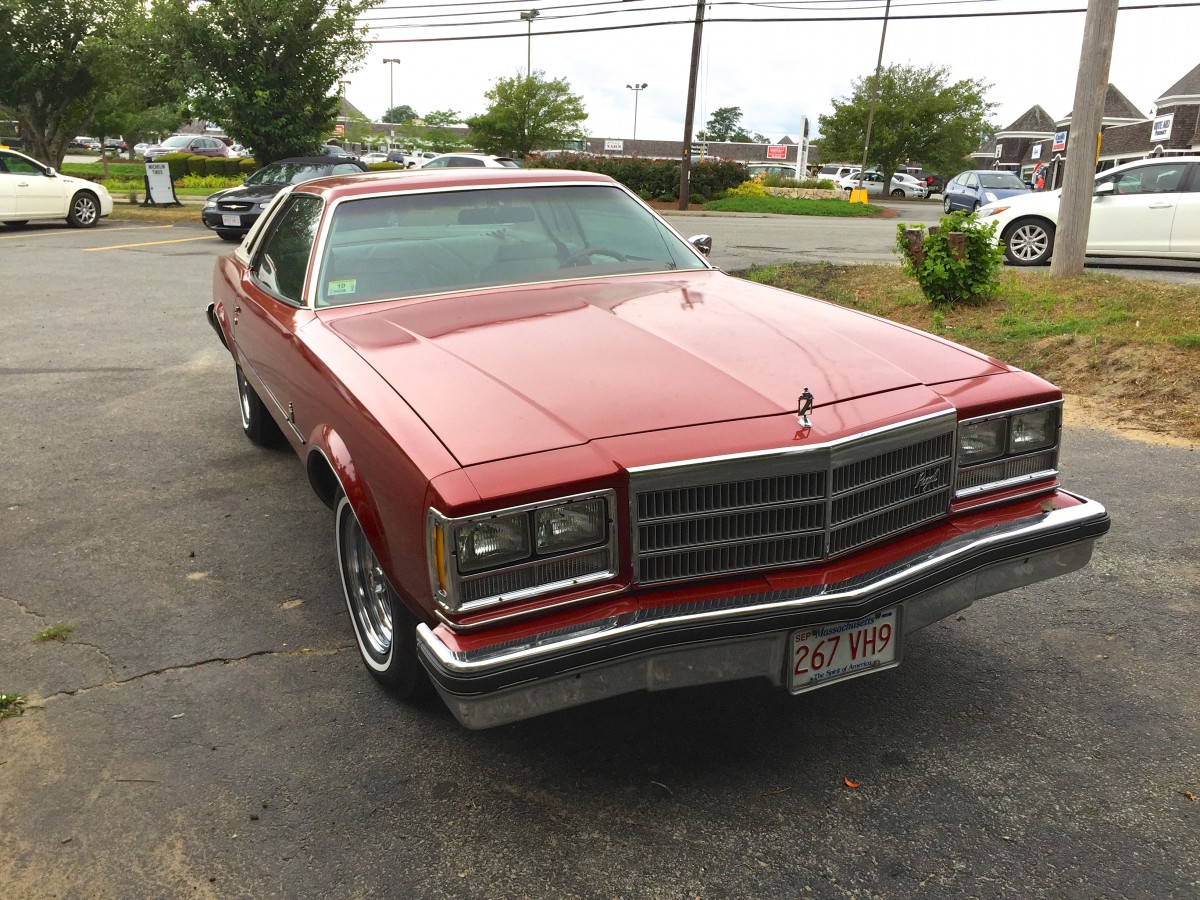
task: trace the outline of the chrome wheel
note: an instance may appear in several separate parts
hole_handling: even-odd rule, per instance
[[[944,196],[943,203],[945,213],[949,214],[952,210],[951,202],[949,196]]]
[[[1009,262],[1016,265],[1035,265],[1043,263],[1050,258],[1053,245],[1054,231],[1051,224],[1038,220],[1023,220],[1016,223],[1005,235],[1005,255]]]
[[[380,672],[387,670],[393,648],[393,617],[397,599],[347,499],[343,495],[337,510],[337,539],[340,568],[348,608],[364,660],[369,667]]]
[[[239,407],[242,425],[243,429],[249,431],[251,425],[252,407],[251,390],[240,368],[237,371],[237,382],[239,397]]]
[[[403,699],[416,699],[429,693],[430,683],[417,654],[416,639],[417,619],[399,597],[379,562],[346,495],[340,491],[335,506],[335,536],[340,574],[349,613],[362,659],[372,676],[392,693]]]
[[[99,218],[99,205],[95,196],[86,192],[81,192],[73,198],[68,218],[68,223],[76,227],[90,227],[95,225]]]

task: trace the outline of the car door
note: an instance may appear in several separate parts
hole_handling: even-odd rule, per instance
[[[1137,166],[1097,179],[1095,187],[1112,184],[1112,193],[1095,193],[1092,200],[1087,249],[1088,253],[1113,255],[1122,253],[1139,254],[1165,253],[1169,251],[1173,224],[1182,194],[1181,187],[1188,166],[1187,162],[1164,160]]]
[[[1182,255],[1200,259],[1200,165],[1192,164],[1178,202],[1171,233],[1170,252],[1174,257]]]
[[[291,432],[290,437],[303,442],[307,437],[296,426],[296,407],[301,402],[296,389],[298,368],[302,363],[296,332],[315,316],[305,303],[305,289],[312,250],[323,209],[323,200],[312,195],[294,194],[286,200],[268,225],[263,239],[256,244],[249,265],[242,278],[231,330],[243,371],[275,415]]]
[[[7,154],[0,153],[0,221],[16,219],[15,208],[16,175],[8,171],[6,163]]]
[[[14,218],[22,219],[65,216],[67,212],[67,197],[63,182],[57,177],[49,174],[49,170],[22,156],[11,154],[5,154],[5,164],[11,176],[15,176],[13,181],[14,199]]]

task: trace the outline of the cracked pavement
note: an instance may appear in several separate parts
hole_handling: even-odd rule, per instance
[[[1200,699],[1194,653],[1200,607],[1200,543],[1193,525],[1200,483],[1197,453],[1072,429],[1061,460],[1068,485],[1109,505],[1115,525],[1084,572],[984,601],[908,640],[900,668],[794,699],[757,681],[618,699],[487,732],[465,732],[438,703],[398,705],[379,691],[357,658],[334,566],[330,513],[312,494],[295,457],[250,446],[238,428],[232,365],[202,317],[218,240],[90,254],[84,248],[135,242],[143,232],[108,223],[90,232],[45,227],[0,234],[0,401],[5,427],[0,464],[0,689],[30,698],[25,715],[0,721],[0,897],[9,898],[442,897],[1195,898],[1200,888],[1200,794]],[[65,640],[34,643],[38,630],[68,622]]]

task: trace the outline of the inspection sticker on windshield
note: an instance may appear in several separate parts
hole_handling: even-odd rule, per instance
[[[899,607],[891,607],[857,619],[814,626],[794,632],[791,641],[791,661],[789,665],[789,689],[793,694],[822,687],[833,682],[870,673],[898,665],[900,660],[898,651],[899,631]]]
[[[328,296],[348,295],[356,293],[356,279],[343,279],[345,280],[332,281],[328,282],[327,293]]]

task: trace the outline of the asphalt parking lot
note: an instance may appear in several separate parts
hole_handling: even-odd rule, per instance
[[[1200,702],[1195,660],[1200,594],[1197,453],[1185,447],[1152,446],[1089,430],[1069,429],[1061,461],[1066,485],[1109,506],[1115,523],[1085,571],[987,600],[909,640],[900,668],[795,698],[755,682],[622,698],[486,732],[465,732],[437,703],[405,707],[382,694],[359,664],[334,567],[330,513],[314,496],[294,455],[256,449],[239,431],[232,364],[204,319],[214,258],[231,247],[197,227],[108,222],[88,232],[46,226],[0,233],[0,394],[6,431],[0,449],[0,690],[29,697],[25,715],[0,721],[0,897],[444,897],[1193,898],[1200,894]],[[64,641],[33,642],[37,631],[64,622],[72,627]]]

